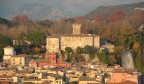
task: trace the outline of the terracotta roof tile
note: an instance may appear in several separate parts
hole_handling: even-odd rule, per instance
[[[114,73],[130,73],[137,72],[137,70],[135,69],[114,69]]]

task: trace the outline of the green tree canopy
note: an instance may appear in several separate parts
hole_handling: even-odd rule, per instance
[[[3,48],[9,45],[10,45],[11,47],[12,43],[11,39],[5,36],[0,34],[0,58],[3,54]]]
[[[0,46],[5,46],[3,47],[10,45],[12,45],[12,43],[11,39],[5,36],[0,34]]]
[[[76,53],[81,54],[83,53],[83,48],[79,47],[77,47],[76,52]]]
[[[66,53],[71,54],[74,52],[72,48],[70,47],[66,47],[65,49]]]
[[[38,32],[33,32],[29,34],[27,38],[32,41],[34,41],[32,42],[36,45],[42,46],[40,45],[45,45],[46,43],[46,35],[42,32],[36,31]]]
[[[97,49],[96,48],[92,46],[87,45],[82,49],[84,49],[84,53],[89,54],[98,52],[97,51]]]
[[[107,56],[107,49],[103,49],[98,55],[99,60],[104,63],[107,64],[109,64],[109,60]]]

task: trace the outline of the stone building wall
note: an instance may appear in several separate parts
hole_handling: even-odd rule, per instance
[[[78,35],[80,36],[62,36],[61,39],[61,43],[60,43],[62,51],[63,49],[64,51],[66,47],[70,47],[74,50],[76,50],[77,47],[85,47],[83,46],[88,45],[93,46],[93,37],[91,36],[84,36]]]
[[[60,43],[58,42],[60,42],[59,38],[53,37],[54,38],[50,37],[51,38],[48,37],[46,41],[47,46],[46,44],[47,53],[48,52],[53,52],[58,51],[60,47]]]
[[[60,34],[56,35],[48,36],[46,42],[47,45],[46,46],[47,52],[58,52],[60,50],[65,50],[66,47],[70,47],[74,50],[76,50],[77,47],[82,47],[82,49],[85,45],[94,46],[97,48],[101,47],[100,46],[100,37],[96,35],[86,34],[81,34],[81,24],[75,24],[71,25],[73,26],[73,34],[67,34],[69,35],[62,34],[62,35]]]

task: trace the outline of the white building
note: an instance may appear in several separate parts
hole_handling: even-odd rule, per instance
[[[10,58],[15,55],[15,52],[13,47],[9,46],[5,47],[4,49],[3,62],[6,63],[10,63]]]

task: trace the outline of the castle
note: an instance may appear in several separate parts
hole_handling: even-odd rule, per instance
[[[73,34],[55,34],[51,36],[48,36],[46,40],[46,46],[47,52],[58,52],[60,50],[65,50],[66,47],[70,47],[74,50],[76,50],[77,47],[83,47],[87,45],[97,47],[95,48],[100,48],[100,36],[96,35],[86,34],[81,34],[81,24],[76,24],[76,23],[72,25],[73,29]]]

